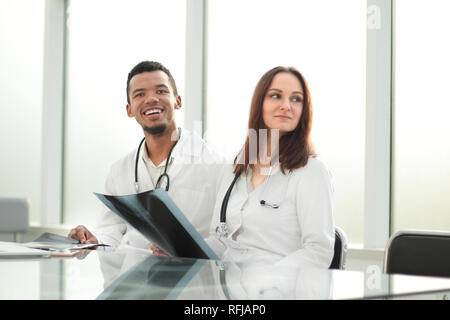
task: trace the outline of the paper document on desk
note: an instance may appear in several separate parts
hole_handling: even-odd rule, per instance
[[[161,189],[157,189],[136,194],[121,196],[113,196],[94,193],[106,206],[120,217],[131,225],[149,240],[149,242],[157,246],[171,256],[220,260],[217,256],[204,240],[194,227],[187,219],[169,196],[165,190]]]
[[[11,242],[0,242],[0,258],[24,258],[45,257],[49,257],[50,255],[49,251],[42,250],[30,248],[24,246],[19,243]]]
[[[99,246],[107,246],[103,244],[90,244],[92,243],[81,244],[79,240],[74,239],[52,233],[46,232],[33,241],[31,242],[20,244],[26,247],[31,248],[43,250],[54,251],[73,250],[90,249]]]

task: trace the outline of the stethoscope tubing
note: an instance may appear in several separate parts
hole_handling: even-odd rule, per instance
[[[157,187],[158,189],[163,177],[166,177],[167,181],[167,184],[165,190],[169,192],[169,187],[170,181],[169,176],[167,173],[168,166],[169,162],[172,152],[180,139],[181,135],[181,128],[178,128],[179,133],[177,139],[175,143],[171,148],[167,157],[163,174],[160,175],[155,185],[155,190]],[[139,191],[138,172],[138,166],[140,150],[145,140],[145,136],[139,144],[136,156],[135,163],[135,187],[137,192]]]
[[[215,230],[222,236],[228,236],[228,227],[226,221],[226,213],[229,200],[233,189],[236,182],[241,175],[243,169],[241,168],[235,175],[232,182],[226,192],[221,206],[219,226]],[[278,209],[280,205],[276,204],[271,204],[264,200],[260,201],[261,206],[265,206],[270,207],[273,209]],[[271,165],[268,176],[269,180],[272,172],[273,165]],[[268,183],[268,181],[264,187],[263,193]]]

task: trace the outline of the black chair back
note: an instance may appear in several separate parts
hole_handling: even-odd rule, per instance
[[[384,268],[386,273],[396,273],[414,275],[436,276],[443,277],[450,277],[450,232],[441,231],[409,230],[398,232],[390,238],[385,251],[385,259]]]
[[[347,248],[347,242],[345,234],[343,230],[338,227],[335,227],[335,234],[334,255],[332,261],[330,265],[329,269],[343,269],[345,264],[345,260]]]

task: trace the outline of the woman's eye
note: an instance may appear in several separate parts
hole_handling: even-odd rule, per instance
[[[292,100],[294,102],[301,102],[302,100],[302,98],[300,97],[293,97]]]
[[[276,99],[280,97],[280,95],[278,94],[271,94],[270,96],[271,98],[275,98]]]

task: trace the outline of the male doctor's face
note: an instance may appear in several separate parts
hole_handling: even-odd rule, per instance
[[[157,70],[158,71],[144,72],[136,75],[131,78],[129,86],[129,93],[130,102],[127,106],[127,113],[129,117],[134,117],[146,132],[152,135],[161,135],[165,133],[167,129],[175,129],[174,110],[181,108],[181,100],[180,96],[175,96],[168,77],[163,71]]]

